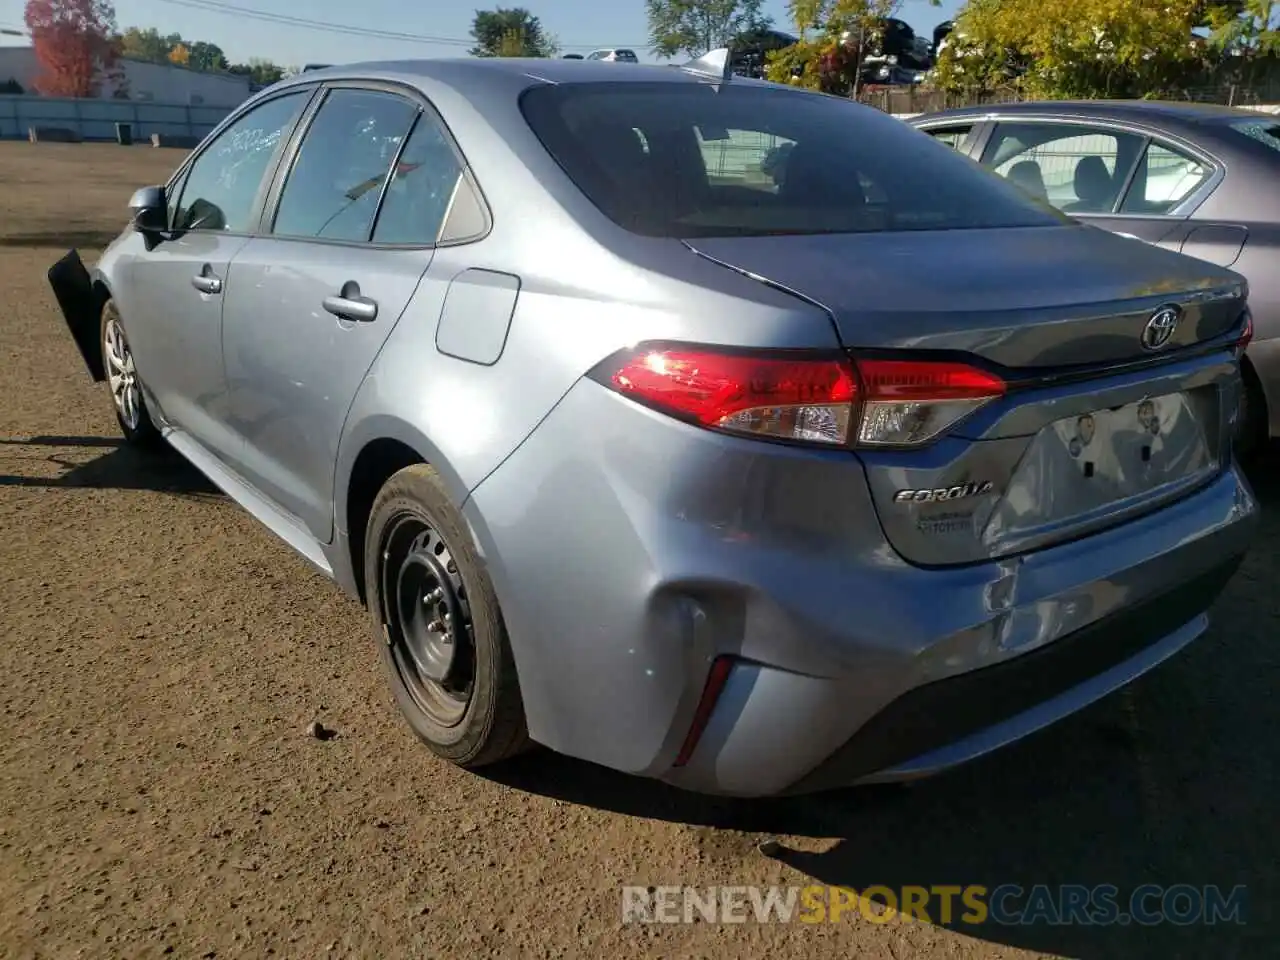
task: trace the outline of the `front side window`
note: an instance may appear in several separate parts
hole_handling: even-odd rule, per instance
[[[279,236],[367,242],[391,164],[419,111],[416,105],[394,94],[366,90],[336,89],[329,94],[305,134],[281,194],[272,232]]]
[[[753,85],[727,86],[718,91],[707,83],[590,82],[533,87],[521,97],[521,108],[531,128],[574,183],[603,213],[625,228],[644,235],[667,237],[747,236],[1055,225],[1065,221],[946,146],[935,146],[900,119],[835,98]]]
[[[1144,138],[1135,134],[1072,124],[1002,123],[997,126],[985,151],[982,163],[1030,194],[1069,214],[1112,213],[1119,199],[1129,172],[1142,153]]]
[[[306,90],[274,98],[254,108],[231,124],[195,159],[187,176],[172,221],[174,229],[249,232],[256,226],[251,220],[259,191],[294,123],[312,93]]]

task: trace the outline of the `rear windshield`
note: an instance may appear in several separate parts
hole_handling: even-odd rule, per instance
[[[1062,224],[1066,218],[1039,205],[999,177],[894,117],[835,98],[755,85],[724,86],[718,93],[712,85],[668,82],[599,82],[537,86],[525,92],[520,105],[531,128],[573,181],[607,216],[626,229],[651,237],[696,237],[971,229]]]
[[[1233,128],[1275,150],[1280,152],[1280,120],[1261,120],[1236,122],[1232,124]]]

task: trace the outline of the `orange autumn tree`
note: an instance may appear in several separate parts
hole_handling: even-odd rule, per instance
[[[104,80],[118,80],[115,10],[109,0],[28,0],[23,17],[40,67],[33,85],[42,96],[93,97],[98,95]]]

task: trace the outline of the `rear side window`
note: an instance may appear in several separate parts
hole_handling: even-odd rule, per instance
[[[1233,128],[1277,151],[1280,151],[1280,122],[1258,121],[1246,121],[1233,124]]]
[[[377,243],[430,245],[436,243],[462,173],[462,165],[435,119],[424,112],[419,118],[392,173],[374,231],[373,240]]]
[[[539,86],[525,92],[520,106],[531,128],[577,186],[611,219],[633,232],[658,237],[740,236],[957,229],[1050,225],[1065,222],[995,176],[896,118],[840,99],[757,85],[725,86],[718,92],[711,85],[677,82],[602,82]]]
[[[1153,142],[1148,146],[1119,212],[1147,215],[1161,215],[1169,213],[1199,189],[1212,175],[1212,169],[1198,160],[1166,146]]]

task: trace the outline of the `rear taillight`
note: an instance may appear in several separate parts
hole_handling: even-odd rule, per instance
[[[856,364],[864,395],[857,444],[869,446],[893,446],[918,445],[931,440],[981,407],[1004,394],[1006,386],[1001,377],[959,362],[863,359]]]
[[[1251,311],[1246,309],[1244,316],[1245,321],[1243,330],[1236,342],[1237,351],[1242,354],[1253,338],[1254,330]]]
[[[797,357],[748,353],[722,353],[682,346],[658,345],[642,347],[621,361],[610,374],[608,383],[616,390],[650,406],[712,428],[781,439],[840,445],[848,441],[852,406],[858,390],[851,364],[844,359]]]
[[[764,438],[837,446],[903,447],[923,445],[1006,391],[1004,380],[990,373],[958,362],[816,356],[798,353],[726,351],[676,344],[646,344],[611,359],[594,372],[595,378],[626,396],[655,409],[708,428]]]

